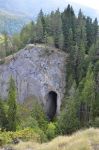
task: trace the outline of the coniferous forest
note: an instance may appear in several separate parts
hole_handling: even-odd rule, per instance
[[[7,144],[17,137],[23,140],[30,140],[30,138],[40,142],[45,142],[50,140],[59,135],[66,135],[71,134],[79,129],[83,129],[91,127],[99,127],[99,27],[97,18],[93,19],[90,17],[84,15],[80,8],[79,12],[77,16],[74,11],[72,6],[68,5],[66,9],[62,13],[58,8],[56,11],[52,11],[50,14],[46,14],[41,10],[38,15],[36,21],[32,21],[28,24],[23,27],[20,33],[10,36],[5,32],[2,33],[0,43],[0,64],[3,64],[5,62],[6,56],[12,55],[18,51],[23,48],[28,44],[42,44],[46,46],[53,47],[65,52],[68,56],[68,60],[66,66],[66,83],[66,91],[61,108],[60,116],[55,117],[50,123],[47,119],[42,107],[34,100],[33,106],[33,110],[28,110],[26,104],[17,104],[16,99],[16,89],[14,81],[11,76],[9,87],[8,98],[5,102],[0,97],[0,145]],[[31,102],[31,99],[27,100]]]

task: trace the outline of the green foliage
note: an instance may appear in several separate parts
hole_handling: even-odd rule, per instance
[[[7,128],[7,124],[8,124],[6,113],[4,107],[4,106],[3,102],[0,97],[0,128],[3,130]]]
[[[53,123],[51,121],[48,125],[48,127],[46,133],[47,137],[49,140],[53,139],[56,135],[56,125]]]
[[[73,38],[75,33],[75,14],[72,7],[69,5],[67,7],[62,14],[62,28],[64,39],[64,50],[67,52],[69,52],[70,43],[69,45],[70,41],[70,29],[72,33]],[[72,40],[72,45],[73,43],[73,39]]]
[[[42,107],[41,104],[40,104],[36,101],[34,101],[33,106],[32,113],[31,114],[34,120],[35,119],[36,120],[39,127],[41,129],[44,131],[46,131],[47,127],[47,123],[48,123],[46,116]]]
[[[17,130],[16,129],[16,122],[17,124],[16,117],[17,110],[16,97],[16,92],[15,83],[12,77],[11,77],[9,85],[8,100],[8,108],[9,106],[8,111],[8,130],[13,131]]]
[[[18,117],[17,123],[18,121],[17,126],[17,130],[19,130],[29,127],[34,128],[38,128],[38,124],[36,120],[31,116],[31,112],[32,108],[30,107],[33,107],[33,104],[29,98],[28,97],[27,102],[26,100],[24,105],[24,103],[22,104],[17,104],[17,119]]]
[[[83,100],[89,102],[87,103],[92,103],[92,100],[93,102],[95,97],[94,92],[94,79],[93,72],[91,70],[91,66],[90,66],[87,73],[85,81],[84,88],[82,91],[82,93],[83,99],[82,97]]]
[[[79,86],[72,86],[72,87],[69,94],[70,94],[68,99],[66,98],[65,102],[65,106],[62,111],[61,114],[58,119],[58,132],[62,134],[67,134],[71,133],[76,130],[83,127],[87,127],[95,124],[95,111],[99,112],[99,109],[96,109],[95,89],[95,85],[94,74],[92,70],[92,65],[89,65],[87,73],[85,78],[82,79],[80,83],[79,81]],[[98,119],[96,122],[96,123],[98,127]]]
[[[18,104],[18,108],[16,102],[16,90],[14,81],[11,76],[9,87],[8,100],[8,104],[4,104],[0,99],[0,127],[3,131],[5,129],[9,130],[9,132],[0,132],[0,145],[10,143],[15,136],[23,140],[27,140],[35,138],[41,142],[45,141],[50,140],[55,137],[57,133],[60,134],[70,134],[80,128],[92,126],[99,127],[99,49],[98,28],[98,23],[96,18],[94,21],[89,17],[86,18],[80,9],[78,17],[76,17],[73,9],[69,4],[66,9],[61,13],[58,8],[55,12],[52,11],[50,15],[45,15],[41,9],[36,22],[31,22],[23,27],[20,34],[16,34],[11,37],[5,32],[1,35],[0,40],[0,63],[5,62],[5,57],[17,51],[22,48],[27,44],[32,43],[37,44],[35,43],[45,44],[45,54],[50,55],[50,53],[47,49],[47,45],[54,47],[59,48],[68,54],[68,61],[66,65],[66,96],[63,104],[61,113],[56,122],[56,124],[53,122],[48,123],[45,113],[41,104],[35,98],[31,99],[33,103],[28,99],[23,105]],[[18,115],[18,120],[16,119]]]
[[[99,128],[99,117],[96,117],[94,120],[93,125],[94,127]]]
[[[80,97],[80,102],[82,106],[83,103],[83,109],[84,109],[81,117],[84,118],[80,120],[82,120],[82,125],[86,126],[86,125],[90,124],[90,123],[93,119],[94,108],[95,100],[95,87],[94,78],[92,70],[92,66],[89,66],[88,71],[86,77],[84,81],[83,88],[79,97]]]
[[[51,33],[53,37],[54,41],[54,44],[56,48],[63,48],[63,40],[62,25],[61,14],[59,10],[60,9],[56,10],[55,14],[53,11],[51,14],[50,19],[51,21],[50,22],[51,28],[50,26],[51,30]]]
[[[24,27],[23,28],[20,34],[20,37],[21,45],[24,46],[27,44],[35,42],[36,39],[35,38],[36,34],[35,36],[36,33],[35,32],[36,29],[35,28],[34,22],[31,22]]]
[[[67,104],[66,102],[66,105],[64,109],[62,111],[58,119],[57,127],[58,129],[58,133],[61,134],[70,134],[78,129],[79,129],[79,121],[77,117],[77,105],[75,101],[74,100],[70,100],[70,98]]]
[[[48,124],[48,121],[47,121],[45,113],[40,103],[38,103],[37,98],[33,96],[28,98],[27,98],[23,104],[18,104],[17,109],[18,122],[17,126],[17,130],[21,130],[28,127],[32,128],[40,137],[40,141],[42,142],[47,141],[47,137],[46,132]]]
[[[37,134],[39,133],[35,131],[31,128],[24,128],[26,129],[14,132],[10,131],[6,132],[7,131],[1,132],[0,130],[0,146],[2,146],[13,142],[13,139],[17,138],[21,140],[26,141],[33,140],[35,142],[40,142],[41,140],[41,138],[39,134]]]
[[[47,44],[50,46],[54,46],[54,40],[52,36],[48,36],[47,39]]]
[[[95,91],[95,96],[94,111],[94,118],[98,116],[99,116],[99,55],[98,57],[99,49],[99,39],[96,43],[95,45],[94,43],[90,49],[89,54],[89,59],[91,63],[92,61],[93,68],[94,78],[95,86],[94,84],[95,88],[94,86],[95,90],[94,93]]]
[[[39,135],[40,139],[40,141],[41,143],[49,141],[48,140],[46,133],[41,129],[39,128],[33,128],[34,131]]]
[[[11,42],[13,47],[13,49],[12,53],[15,52],[16,52],[20,49],[21,49],[23,45],[22,42],[22,41],[19,34],[14,34]]]

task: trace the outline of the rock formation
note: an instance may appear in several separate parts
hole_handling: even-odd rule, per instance
[[[0,65],[0,96],[4,99],[6,99],[8,95],[9,80],[11,76],[14,78],[16,84],[17,94],[17,101],[22,102],[24,102],[25,99],[30,96],[35,96],[43,105],[48,115],[48,116],[52,117],[55,113],[59,113],[60,109],[61,102],[65,92],[66,81],[65,83],[66,76],[65,72],[66,70],[66,66],[65,68],[66,62],[66,54],[63,52],[56,49],[50,48],[44,48],[44,46],[37,45],[37,46],[32,45],[28,45],[27,47],[21,50],[8,60],[6,60],[6,64]]]

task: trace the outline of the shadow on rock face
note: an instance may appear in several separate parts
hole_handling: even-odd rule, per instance
[[[46,106],[47,110],[47,116],[50,121],[53,120],[54,116],[55,117],[57,109],[57,93],[53,91],[50,91],[47,96],[47,102]]]

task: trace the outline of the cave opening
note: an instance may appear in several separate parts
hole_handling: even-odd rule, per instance
[[[52,121],[54,118],[56,114],[57,108],[57,93],[53,91],[50,91],[47,96],[47,116],[49,121]]]

